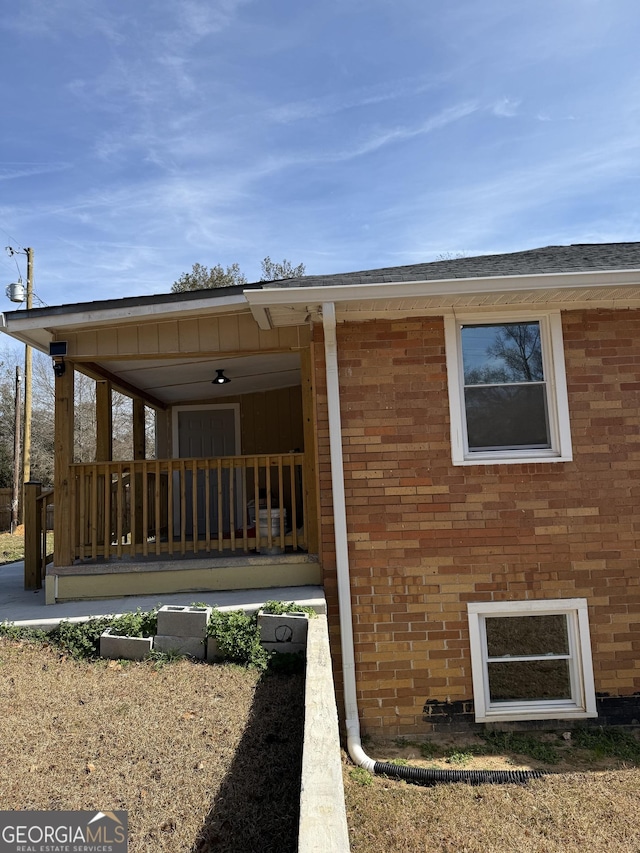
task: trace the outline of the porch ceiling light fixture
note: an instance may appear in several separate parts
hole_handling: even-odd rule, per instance
[[[228,383],[232,380],[224,375],[224,369],[216,369],[216,377],[212,380],[212,384],[222,385]]]

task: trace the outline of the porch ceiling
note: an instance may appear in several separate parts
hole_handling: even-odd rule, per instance
[[[295,386],[301,383],[300,360],[298,353],[269,353],[242,357],[205,357],[189,359],[95,360],[95,364],[116,378],[148,395],[168,404],[184,403],[206,400],[214,401],[220,398]],[[217,369],[222,369],[231,382],[224,385],[212,385]]]

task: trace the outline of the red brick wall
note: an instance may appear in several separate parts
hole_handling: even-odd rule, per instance
[[[431,729],[422,712],[426,701],[461,703],[472,698],[466,602],[581,597],[588,599],[596,692],[626,697],[640,690],[640,573],[638,569],[640,518],[640,311],[563,311],[563,323],[574,462],[453,467],[451,460],[443,323],[441,318],[338,325],[338,344],[346,494],[359,701],[364,732],[384,729],[390,735]],[[322,346],[315,347],[323,556],[335,654],[339,650],[325,378]]]

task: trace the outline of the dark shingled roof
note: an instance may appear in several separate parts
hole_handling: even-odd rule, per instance
[[[511,276],[551,273],[640,269],[640,243],[615,243],[611,244],[579,244],[567,246],[553,246],[511,253],[458,258],[397,267],[392,267],[340,274],[320,275],[262,283],[266,287],[299,287],[340,286],[386,282],[403,282]]]

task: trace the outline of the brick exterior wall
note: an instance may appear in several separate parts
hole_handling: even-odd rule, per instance
[[[472,715],[472,687],[466,602],[585,597],[588,601],[596,692],[611,697],[629,697],[640,691],[640,588],[639,555],[640,513],[640,310],[562,312],[574,462],[453,467],[451,458],[443,318],[339,324],[338,348],[347,512],[359,703],[363,732],[393,735],[431,731],[434,722]],[[338,684],[340,671],[326,394],[321,328],[315,328],[315,347],[322,554]]]

